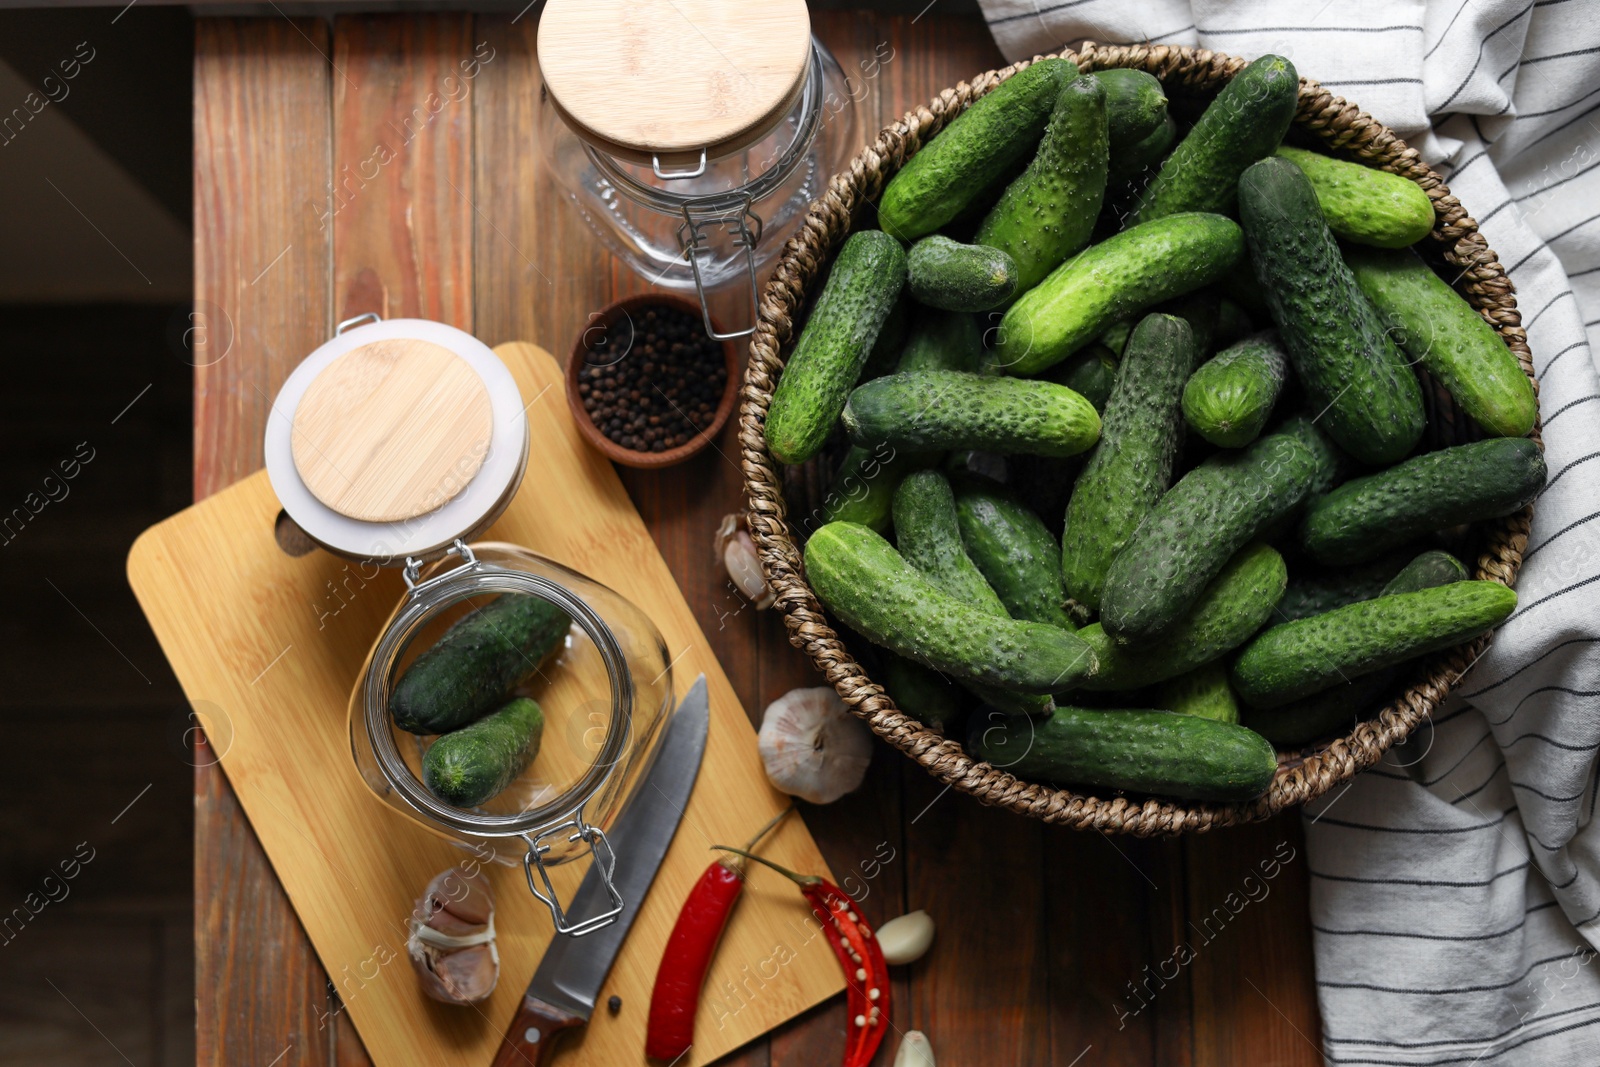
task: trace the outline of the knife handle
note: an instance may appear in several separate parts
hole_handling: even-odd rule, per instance
[[[585,1020],[555,1007],[530,994],[526,995],[503,1040],[492,1067],[544,1067],[553,1062],[555,1039],[563,1030],[584,1026]]]

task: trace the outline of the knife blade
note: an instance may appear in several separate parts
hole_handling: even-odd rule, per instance
[[[697,777],[709,730],[709,699],[705,676],[701,673],[670,719],[654,759],[607,836],[616,857],[613,884],[624,900],[623,910],[612,924],[580,937],[556,934],[532,978],[519,1009],[503,1039],[493,1067],[525,1067],[549,1063],[556,1033],[585,1024],[592,1015],[600,990],[672,840]],[[593,863],[580,884],[568,910],[574,922],[609,907],[610,898]]]

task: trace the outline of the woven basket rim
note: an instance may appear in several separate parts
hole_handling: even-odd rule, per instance
[[[1175,835],[1258,821],[1323,795],[1373,764],[1430,716],[1493,638],[1489,634],[1428,659],[1426,675],[1348,735],[1279,756],[1279,768],[1268,790],[1253,801],[1231,804],[1182,802],[1087,793],[1029,782],[969,756],[958,742],[935,733],[901,711],[848,651],[804,579],[801,553],[787,523],[781,468],[766,449],[765,415],[808,292],[851,227],[857,206],[874,200],[903,163],[973,101],[1034,62],[1057,57],[1075,61],[1082,71],[1131,66],[1154,74],[1168,87],[1206,93],[1233,77],[1248,61],[1192,46],[1102,45],[1090,41],[1077,50],[1042,55],[960,82],[886,127],[831,181],[825,194],[811,205],[799,231],[790,238],[760,297],[758,323],[741,392],[739,435],[750,531],[792,644],[804,651],[853,712],[880,737],[916,761],[934,778],[983,802],[1054,824],[1141,836]],[[1435,228],[1419,247],[1426,257],[1461,271],[1454,286],[1494,327],[1539,389],[1511,281],[1464,208],[1416,151],[1367,114],[1310,79],[1301,78],[1295,125],[1339,156],[1402,175],[1418,184],[1435,204]],[[1511,516],[1476,525],[1485,538],[1473,576],[1513,586],[1527,542],[1532,505]],[[1542,418],[1528,436],[1540,444]]]

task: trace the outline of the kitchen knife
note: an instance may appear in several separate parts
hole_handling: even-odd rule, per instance
[[[709,712],[707,682],[702,673],[672,716],[654,761],[607,836],[616,858],[613,881],[624,902],[622,913],[610,925],[580,937],[557,934],[547,949],[501,1045],[493,1067],[542,1067],[553,1060],[554,1037],[564,1030],[584,1025],[590,1018],[603,983],[667,851],[695,782],[707,741]],[[611,906],[599,872],[592,866],[581,883],[568,910],[575,921]]]

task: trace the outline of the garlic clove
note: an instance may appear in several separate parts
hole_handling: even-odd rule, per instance
[[[730,514],[723,517],[716,534],[715,547],[718,556],[734,585],[742,595],[760,609],[766,609],[776,601],[775,593],[766,585],[754,543],[747,529],[743,516]]]
[[[813,803],[827,804],[860,787],[872,758],[871,730],[851,714],[832,688],[799,688],[783,695],[766,708],[758,738],[758,746],[768,778],[777,789]]]
[[[898,1047],[893,1067],[936,1067],[935,1061],[928,1038],[921,1031],[913,1030],[905,1033]]]
[[[891,965],[899,965],[911,963],[925,954],[931,945],[935,930],[933,919],[924,911],[919,909],[888,921],[877,928],[875,935],[886,962]]]

